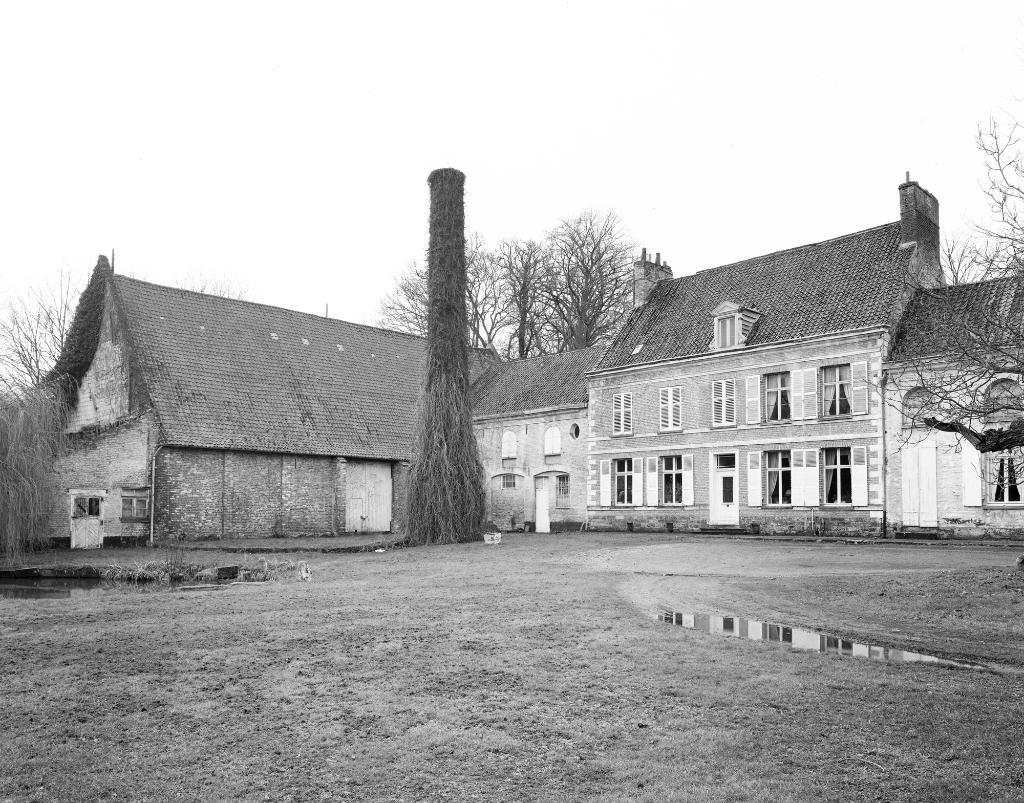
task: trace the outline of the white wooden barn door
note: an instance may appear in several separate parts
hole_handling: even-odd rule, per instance
[[[349,461],[346,465],[346,530],[352,532],[384,532],[391,530],[392,492],[391,464],[384,462],[362,461]]]
[[[903,512],[902,521],[905,526],[937,527],[936,449],[935,442],[925,441],[918,444],[905,446],[900,453],[902,472],[902,492]]]
[[[99,548],[103,546],[103,538],[102,517],[104,500],[102,492],[77,491],[72,493],[71,544],[71,549],[82,549]]]

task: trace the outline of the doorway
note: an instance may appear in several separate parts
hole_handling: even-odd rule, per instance
[[[99,548],[103,546],[103,522],[102,517],[105,492],[76,490],[71,492],[72,511],[71,518],[71,549],[84,549]]]
[[[710,463],[711,485],[709,524],[734,525],[739,523],[738,489],[737,484],[737,452],[726,452],[712,454]]]
[[[535,477],[535,528],[537,533],[550,533],[550,504],[549,491],[550,477]]]

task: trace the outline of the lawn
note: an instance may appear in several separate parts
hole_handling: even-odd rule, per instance
[[[314,582],[232,587],[228,590],[142,593],[128,589],[78,600],[0,600],[0,653],[5,737],[0,744],[0,800],[229,799],[284,800],[1016,800],[1024,799],[1024,676],[1012,671],[1023,666],[1024,573],[1014,570],[1011,550],[698,541],[669,535],[515,535],[496,547],[481,544],[348,555],[296,555],[312,562]],[[882,664],[702,634],[657,622],[653,613],[661,602],[802,624],[830,625],[895,646],[922,634],[948,654],[982,656],[1003,666],[999,673]],[[196,552],[196,560],[237,562],[238,556]],[[141,560],[149,553],[119,553],[102,558]]]

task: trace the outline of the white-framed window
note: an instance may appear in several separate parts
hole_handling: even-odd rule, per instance
[[[903,396],[902,409],[902,426],[907,429],[924,425],[922,420],[931,397],[931,393],[926,388],[917,387],[910,390]]]
[[[502,475],[501,476],[501,488],[505,490],[517,488],[516,476],[515,474],[507,473]]]
[[[518,443],[516,434],[510,430],[506,430],[502,436],[501,454],[503,459],[515,459],[517,456]]]
[[[682,387],[661,387],[659,392],[660,426],[661,431],[678,430],[682,428]]]
[[[631,392],[615,393],[613,399],[613,418],[612,435],[632,434],[632,407],[633,395]]]
[[[765,415],[766,421],[791,421],[791,401],[790,376],[789,371],[765,375]]]
[[[765,453],[765,460],[767,476],[767,505],[774,505],[787,506],[792,504],[792,467],[790,450],[770,451]]]
[[[734,425],[736,421],[736,384],[734,378],[724,380],[713,380],[712,385],[712,422],[714,426]]]
[[[988,501],[1000,504],[1017,504],[1024,501],[1024,457],[1024,450],[1016,450],[1012,452],[996,453],[988,455]]]
[[[852,504],[853,499],[851,457],[851,451],[849,447],[824,448],[824,456],[825,504]]]
[[[97,496],[75,496],[74,501],[72,518],[97,518],[100,516],[101,504],[101,497]]]
[[[633,458],[621,458],[613,461],[614,471],[614,488],[615,492],[614,505],[634,505],[633,472]]]
[[[149,515],[149,496],[148,489],[121,489],[121,520],[141,520],[148,521]]]
[[[570,508],[570,477],[566,474],[561,474],[556,477],[556,508]]]
[[[738,320],[736,315],[724,315],[716,318],[715,323],[715,347],[720,349],[733,347],[738,344],[737,334],[739,330]]]
[[[831,416],[848,415],[852,413],[851,402],[851,369],[850,364],[824,367],[822,371],[822,384],[823,416]]]
[[[544,456],[557,455],[561,454],[561,437],[559,427],[552,425],[545,430],[544,439]]]
[[[985,425],[991,427],[1005,427],[1021,417],[1024,407],[1024,388],[1017,382],[1012,379],[999,379],[990,385],[987,391]]]
[[[669,505],[683,505],[683,459],[680,455],[662,457],[662,504]]]

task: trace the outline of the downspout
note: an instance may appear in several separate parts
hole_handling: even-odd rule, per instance
[[[881,375],[880,380],[881,409],[880,413],[881,421],[881,455],[880,498],[882,506],[881,529],[881,537],[885,538],[888,534],[887,523],[888,506],[887,501],[887,468],[888,458],[886,421],[887,417],[887,396],[886,392],[887,374],[884,368],[880,368]]]
[[[150,512],[150,524],[149,545],[151,548],[154,544],[154,529],[155,519],[156,497],[155,470],[157,455],[165,444],[158,444],[155,449],[151,461]]]

